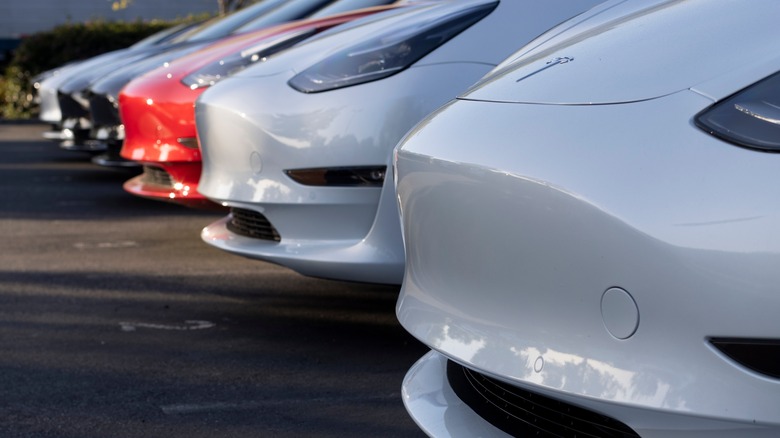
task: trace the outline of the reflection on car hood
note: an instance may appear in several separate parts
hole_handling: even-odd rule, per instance
[[[584,18],[578,17],[547,33],[522,49],[460,98],[474,100],[520,103],[557,104],[605,104],[641,101],[668,95],[700,84],[764,58],[768,42],[780,41],[780,29],[775,21],[780,14],[780,3],[775,0],[758,0],[750,3],[750,7],[723,0],[668,0],[664,1],[628,0],[608,5]],[[745,17],[739,21],[750,24],[740,29],[724,29],[722,23],[723,16]]]
[[[112,57],[99,56],[83,62],[79,64],[72,71],[68,71],[68,75],[61,83],[58,88],[60,92],[67,94],[83,91],[94,81],[123,67],[148,58],[156,56],[162,52],[174,49],[180,45],[158,45],[136,49],[124,49],[120,51],[112,52]]]
[[[171,49],[126,65],[93,81],[89,87],[92,93],[104,95],[109,95],[117,97],[121,89],[129,82],[133,79],[158,68],[165,66],[176,59],[195,52],[203,48],[209,44],[208,42],[187,42],[187,43],[170,47]]]

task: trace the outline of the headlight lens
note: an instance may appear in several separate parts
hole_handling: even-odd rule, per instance
[[[212,86],[221,80],[238,72],[256,62],[265,60],[272,55],[288,48],[304,40],[317,32],[316,27],[288,32],[239,52],[204,67],[183,78],[181,82],[192,89],[202,88]]]
[[[300,92],[313,93],[331,90],[364,83],[385,78],[404,70],[415,62],[487,15],[494,9],[497,3],[489,3],[482,5],[463,9],[423,22],[413,22],[378,35],[367,41],[347,48],[338,52],[298,74],[289,81],[289,85]]]
[[[713,135],[740,146],[753,149],[772,152],[780,152],[780,72],[775,74],[719,102],[697,115],[695,119],[697,126]]]

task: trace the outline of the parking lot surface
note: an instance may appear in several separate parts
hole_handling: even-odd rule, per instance
[[[44,125],[0,123],[0,437],[277,437],[421,436],[402,406],[400,387],[404,373],[427,350],[400,327],[393,312],[398,288],[310,279],[281,267],[224,253],[201,242],[199,230],[225,213],[205,212],[133,197],[122,190],[122,182],[134,175],[126,170],[102,168],[90,163],[87,155],[60,150],[55,143],[41,140]]]

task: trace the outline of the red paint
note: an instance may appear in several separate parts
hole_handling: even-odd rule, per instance
[[[298,21],[228,38],[190,55],[172,62],[169,66],[155,70],[130,82],[119,94],[119,112],[125,128],[125,139],[121,154],[124,158],[140,162],[145,165],[162,168],[172,175],[174,182],[190,189],[185,191],[148,184],[140,176],[125,182],[124,188],[133,195],[179,203],[192,207],[219,207],[196,192],[201,170],[201,154],[199,149],[187,147],[179,143],[176,139],[196,137],[194,104],[198,96],[205,91],[206,87],[192,89],[180,82],[183,78],[206,66],[274,37],[290,31],[314,28],[320,31],[367,15],[396,7],[391,5],[364,9],[319,19]]]

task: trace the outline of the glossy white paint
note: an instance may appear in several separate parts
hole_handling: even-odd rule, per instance
[[[54,84],[54,81],[59,82],[56,75],[54,75],[41,82],[37,91],[39,106],[39,119],[43,122],[52,124],[56,124],[60,122],[62,118],[62,115],[57,98],[57,90],[56,86],[49,86]]]
[[[506,437],[510,436],[481,419],[478,415],[460,400],[446,382],[446,357],[432,351],[419,360],[407,373],[402,384],[402,396],[404,404],[414,420],[427,435],[434,437],[466,438],[481,437]]]
[[[692,121],[697,112],[780,69],[780,57],[773,48],[780,40],[780,29],[768,17],[780,17],[780,3],[771,0],[751,2],[749,9],[727,0],[670,1],[645,14],[646,2],[632,0],[608,10],[612,17],[627,14],[637,22],[596,19],[603,27],[586,22],[571,28],[560,46],[550,45],[538,59],[532,52],[500,67],[478,87],[423,121],[397,149],[398,190],[407,255],[407,269],[397,311],[402,325],[430,347],[480,372],[610,415],[645,436],[771,436],[780,433],[780,382],[743,368],[708,345],[710,337],[779,338],[780,278],[780,203],[769,188],[777,185],[780,156],[736,147],[695,128]],[[665,36],[619,63],[641,39],[642,28],[652,40],[664,28],[684,50],[671,47]],[[575,61],[548,68],[518,82],[544,60],[574,54]],[[634,305],[623,296],[604,305],[605,292],[616,287],[629,292]],[[702,17],[719,17],[717,26],[701,23]],[[575,105],[571,102],[628,102],[619,104]],[[704,54],[721,60],[699,60]]]
[[[466,438],[471,437],[494,438],[504,438],[508,435],[490,424],[480,417],[459,399],[450,386],[446,374],[447,356],[432,350],[410,368],[402,384],[402,396],[404,404],[413,419],[428,436],[440,438]],[[625,405],[608,403],[594,399],[585,399],[521,383],[517,386],[529,388],[539,394],[620,418],[630,418],[635,428],[643,438],[732,438],[736,437],[767,438],[777,437],[777,429],[755,424],[737,424],[715,418],[679,416],[669,415],[661,411],[656,411]]]
[[[677,92],[766,58],[764,41],[776,39],[776,17],[771,14],[757,17],[750,27],[724,33],[723,17],[740,12],[745,6],[734,2],[718,8],[700,8],[698,1],[678,1],[667,2],[645,2],[641,9],[628,15],[619,13],[626,8],[619,5],[608,11],[618,16],[600,17],[599,26],[584,32],[575,28],[547,40],[484,81],[493,84],[474,91],[469,97],[478,100],[512,102],[566,104],[593,104],[631,102],[655,98]],[[714,35],[721,32],[724,37],[704,42],[689,35]],[[548,63],[556,57],[565,57],[573,60],[553,67]],[[674,70],[674,75],[659,75],[659,68]],[[730,57],[716,56],[712,51],[734,53]]]
[[[376,15],[347,25],[347,30],[335,32],[252,67],[212,87],[203,94],[195,106],[204,164],[198,191],[216,202],[262,212],[278,230],[282,240],[278,244],[238,237],[225,229],[225,219],[209,226],[201,234],[206,242],[225,250],[289,266],[308,275],[338,279],[397,284],[402,281],[404,256],[393,188],[387,177],[383,188],[317,187],[300,185],[283,174],[286,169],[387,165],[389,174],[392,148],[414,124],[475,82],[519,46],[558,23],[594,5],[598,0],[502,1],[491,14],[400,73],[381,80],[319,93],[303,94],[286,84],[294,75],[328,56],[382,31],[395,28],[413,19],[424,22],[470,5],[486,4],[489,0],[464,0],[417,6]]]

